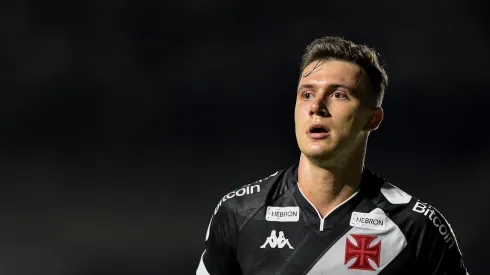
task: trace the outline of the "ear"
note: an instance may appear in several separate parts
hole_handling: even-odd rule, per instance
[[[382,121],[384,116],[384,112],[382,108],[380,107],[374,107],[376,108],[372,109],[371,115],[368,118],[368,120],[365,125],[364,130],[371,131],[375,130],[378,128]]]

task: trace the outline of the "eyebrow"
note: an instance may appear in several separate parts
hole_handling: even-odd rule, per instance
[[[298,87],[298,91],[299,91],[303,89],[311,89],[315,87],[315,85],[311,84],[303,84]]]
[[[346,86],[347,85],[337,84],[331,84],[327,86],[329,89],[334,88],[339,88],[339,87],[347,89],[352,92],[356,89]],[[298,87],[298,91],[305,89],[312,89],[316,87],[316,85],[314,84],[303,84]]]

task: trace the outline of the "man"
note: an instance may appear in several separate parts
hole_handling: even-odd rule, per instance
[[[380,66],[374,49],[335,37],[327,37],[313,41],[307,48],[303,57],[296,101],[295,114],[296,137],[301,152],[299,163],[259,181],[242,187],[224,196],[214,211],[206,236],[206,245],[196,274],[331,274],[335,275],[352,274],[402,274],[463,275],[467,273],[454,233],[444,217],[433,207],[404,192],[365,167],[364,160],[369,133],[379,126],[383,118],[381,105],[388,80],[384,69]]]

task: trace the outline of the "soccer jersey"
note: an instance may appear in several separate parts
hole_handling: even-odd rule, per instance
[[[213,214],[206,234],[205,249],[197,270],[197,275],[220,274],[307,274],[316,275],[327,274],[342,275],[397,274],[464,275],[468,274],[454,234],[448,222],[436,209],[399,189],[365,167],[363,171],[360,186],[358,191],[323,217],[303,194],[297,182],[298,165],[297,164],[254,183],[246,185],[225,195],[218,204]]]

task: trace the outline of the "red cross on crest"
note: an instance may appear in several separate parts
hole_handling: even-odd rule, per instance
[[[346,239],[346,243],[345,260],[344,264],[347,264],[351,259],[356,258],[356,259],[352,265],[347,268],[352,269],[368,270],[375,271],[374,267],[371,264],[367,259],[371,259],[379,268],[380,260],[381,244],[381,240],[376,244],[370,247],[370,246],[373,241],[378,236],[354,234],[351,235],[357,243],[357,245],[353,244],[347,237]]]

